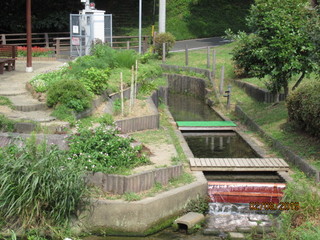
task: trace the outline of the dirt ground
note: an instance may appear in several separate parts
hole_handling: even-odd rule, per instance
[[[172,165],[171,158],[177,156],[176,149],[172,143],[154,141],[154,143],[148,143],[146,144],[142,142],[143,145],[150,150],[151,154],[149,157],[152,164],[138,167],[133,170],[133,173],[143,172],[149,170],[156,168],[168,166]],[[154,113],[152,109],[147,100],[142,100],[136,99],[133,107],[131,112],[129,114],[130,105],[129,107],[130,102],[128,99],[125,103],[125,113],[122,118],[121,113],[115,116],[114,115],[114,120],[118,120],[123,119],[137,117],[150,115]],[[96,116],[102,115],[104,112],[105,104],[103,104],[97,108],[94,114]],[[170,138],[169,134],[167,137]],[[165,129],[162,130],[165,131]]]
[[[134,102],[134,104],[130,112],[130,102],[129,100],[125,101],[124,108],[124,114],[122,117],[121,112],[114,116],[114,119],[117,120],[129,118],[138,117],[144,116],[151,115],[154,113],[147,100],[143,100],[135,99]]]

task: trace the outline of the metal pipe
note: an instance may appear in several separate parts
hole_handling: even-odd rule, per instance
[[[139,54],[141,54],[142,50],[141,51],[142,46],[142,42],[141,44],[142,39],[141,34],[142,36],[141,30],[142,32],[142,0],[139,0]]]

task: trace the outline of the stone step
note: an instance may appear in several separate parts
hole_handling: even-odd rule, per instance
[[[9,100],[12,102],[13,106],[14,109],[18,111],[27,112],[36,111],[40,111],[48,109],[46,103],[42,102],[40,102],[32,97],[31,94],[27,93],[27,94],[12,96],[8,96]]]
[[[49,110],[41,111],[37,111],[23,112],[14,110],[7,108],[2,107],[1,109],[0,107],[0,114],[2,114],[6,116],[8,118],[12,120],[17,120],[17,121],[21,120],[39,122],[37,123],[49,122],[53,121],[57,118],[49,115],[53,112]]]

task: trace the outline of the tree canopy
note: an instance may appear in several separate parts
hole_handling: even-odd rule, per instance
[[[256,0],[254,5],[252,5],[249,15],[247,19],[247,24],[252,33],[248,35],[241,33],[237,35],[239,41],[233,52],[233,58],[238,66],[242,68],[253,76],[261,78],[268,76],[271,78],[268,84],[269,89],[278,94],[283,87],[286,95],[288,94],[288,83],[295,74],[301,74],[301,79],[308,73],[314,70],[316,66],[312,59],[315,49],[314,41],[308,31],[308,27],[313,16],[313,10],[308,8],[305,0]]]

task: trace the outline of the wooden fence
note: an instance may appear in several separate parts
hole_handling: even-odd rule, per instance
[[[63,52],[70,52],[70,32],[53,32],[51,33],[32,33],[32,46],[36,46],[40,47],[49,48],[54,51],[55,51],[56,55],[60,55]],[[112,47],[118,49],[132,49],[137,50],[139,41],[138,42],[139,36],[113,36],[113,43]],[[22,46],[26,46],[27,42],[26,33],[16,33],[12,34],[0,34],[0,44],[4,44]],[[146,52],[149,46],[150,36],[142,36],[142,51]]]
[[[148,190],[152,188],[155,183],[159,183],[163,185],[167,185],[170,179],[176,178],[180,176],[183,172],[182,165],[177,165],[164,168],[160,168],[128,176],[108,174],[105,174],[101,172],[91,173],[86,176],[87,184],[96,186],[105,192],[109,192],[117,194],[132,193],[132,192],[136,193]]]

